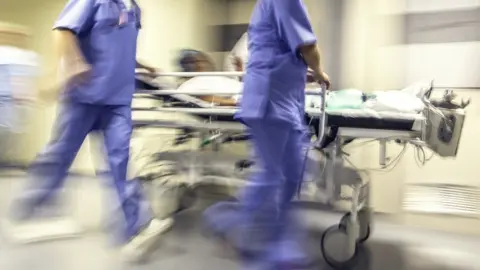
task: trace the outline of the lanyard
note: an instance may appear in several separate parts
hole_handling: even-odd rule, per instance
[[[119,6],[120,12],[120,13],[118,21],[118,25],[119,27],[123,27],[131,23],[136,21],[136,15],[137,17],[136,10],[136,5],[134,1],[132,1],[132,5],[129,9],[123,0],[112,0]]]

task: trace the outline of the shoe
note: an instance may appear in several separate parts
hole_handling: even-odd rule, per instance
[[[310,270],[319,269],[320,265],[319,262],[312,260],[307,260],[307,261],[287,262],[278,264],[275,269],[282,270]]]
[[[14,244],[26,244],[72,238],[78,237],[84,233],[83,228],[72,219],[67,217],[57,217],[59,218],[37,219],[18,221],[13,221],[5,218],[2,223],[4,232],[10,242]]]
[[[212,240],[215,242],[219,249],[219,253],[222,257],[238,259],[243,260],[250,260],[254,259],[257,255],[255,252],[245,249],[240,248],[233,244],[235,242],[228,238],[227,233],[223,233],[216,231],[204,221],[201,228],[201,232],[203,236]]]
[[[145,258],[145,257],[151,250],[155,245],[159,237],[173,226],[173,218],[167,218],[162,220],[156,219],[152,219],[146,228],[145,228],[136,236],[127,243],[123,248],[121,252],[126,261],[132,263],[138,262]]]
[[[11,243],[16,244],[27,244],[39,242],[51,241],[70,238],[77,237],[84,233],[83,228],[70,216],[66,214],[64,210],[59,204],[57,200],[53,200],[38,206],[34,207],[28,203],[19,201],[14,203],[9,211],[8,215],[2,220],[2,226],[6,236]]]

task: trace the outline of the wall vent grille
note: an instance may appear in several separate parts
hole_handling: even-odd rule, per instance
[[[410,184],[412,185],[407,185],[403,202],[403,210],[409,212],[418,212],[436,214],[442,214],[472,217],[473,218],[480,218],[480,187],[461,185],[435,184]]]

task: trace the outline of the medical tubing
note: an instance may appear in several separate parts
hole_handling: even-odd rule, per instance
[[[239,134],[241,135],[236,134],[238,135],[233,135],[227,136],[221,139],[220,138],[220,143],[226,143],[240,141],[246,141],[250,139],[252,137],[248,134]],[[204,139],[200,144],[202,147],[207,145],[209,144],[218,138],[218,136],[214,136]]]
[[[251,137],[249,134],[236,134],[238,135],[234,135],[228,136],[221,140],[222,143],[232,142],[239,141],[246,141],[252,138]]]
[[[322,168],[320,172],[321,173],[319,177],[321,178],[324,175],[327,163],[326,156],[324,159]],[[315,144],[309,146],[309,150],[308,148],[306,154],[304,158],[305,158],[305,163],[308,158],[308,154],[310,150],[314,149],[318,149],[316,143],[313,143]],[[308,125],[309,127],[313,121],[313,118],[310,118]],[[306,164],[304,167],[304,171],[306,168]],[[324,152],[322,151],[321,151],[322,153]],[[305,181],[305,180],[302,181],[306,182]],[[317,139],[318,141],[318,136]],[[303,177],[301,178],[303,179]],[[309,180],[308,182],[310,182]]]
[[[434,157],[433,151],[429,157],[427,157],[425,149],[423,146],[415,145],[414,146],[415,156],[415,160],[418,167],[422,167],[423,166]]]
[[[317,135],[317,139],[314,143],[309,145],[306,149],[304,155],[302,163],[302,168],[301,173],[296,192],[297,192],[297,197],[300,197],[300,193],[303,185],[306,166],[308,155],[311,149],[316,147],[317,145],[321,145],[325,133],[326,125],[326,104],[327,86],[323,82],[320,86],[321,90],[320,93],[321,102],[320,103],[320,113],[321,111],[319,122],[319,134]]]
[[[355,169],[359,171],[366,171],[389,172],[393,170],[398,164],[400,160],[403,156],[405,153],[407,149],[407,145],[405,144],[404,146],[397,156],[392,160],[384,166],[380,168],[369,168],[361,169],[355,165],[354,164],[348,157],[344,156],[343,157],[344,160],[348,163]]]
[[[398,164],[400,160],[406,152],[408,146],[405,144],[401,151],[388,163],[380,168],[371,168],[361,169],[364,171],[377,171],[388,172],[394,169]],[[434,157],[433,151],[427,158],[425,147],[417,145],[413,145],[414,147],[414,158],[416,163],[419,167],[423,166]],[[373,139],[351,145],[350,147],[353,148],[364,145],[370,143],[378,141],[378,139]],[[353,167],[358,170],[362,170],[354,165],[352,161],[348,157],[344,156],[343,158]],[[387,137],[387,139],[396,139],[396,137]]]
[[[211,136],[205,139],[200,143],[200,147],[203,147],[209,144],[218,139],[222,136],[222,133],[218,133],[216,134]]]

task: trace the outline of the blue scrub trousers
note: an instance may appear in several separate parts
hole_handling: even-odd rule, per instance
[[[241,194],[238,203],[218,203],[205,211],[205,220],[214,232],[226,237],[238,249],[252,253],[261,261],[271,265],[262,267],[262,269],[275,269],[277,263],[286,263],[307,260],[306,255],[299,244],[305,236],[303,231],[296,224],[291,214],[291,202],[297,192],[302,180],[306,151],[305,131],[296,129],[289,123],[263,119],[244,121],[247,126],[252,137],[252,144],[256,161],[259,166],[258,172],[254,174]]]
[[[49,203],[57,192],[63,185],[69,169],[86,137],[91,131],[100,131],[104,137],[104,142],[110,168],[110,177],[113,181],[112,185],[118,196],[119,205],[123,213],[124,221],[124,233],[122,241],[126,241],[137,234],[141,228],[149,222],[152,216],[148,204],[143,195],[141,184],[135,180],[127,181],[127,169],[129,158],[129,148],[132,129],[130,106],[118,105],[97,105],[68,102],[63,107],[57,118],[54,137],[43,152],[39,154],[33,163],[29,171],[28,188],[15,200],[13,216],[19,219],[25,219],[32,218],[35,214],[35,210],[41,206]]]

